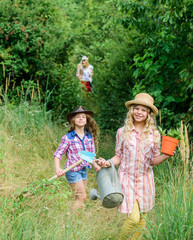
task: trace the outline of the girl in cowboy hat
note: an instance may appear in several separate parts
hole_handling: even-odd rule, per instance
[[[62,137],[62,140],[58,148],[54,154],[54,158],[55,168],[57,176],[61,176],[64,174],[64,170],[60,168],[60,162],[62,155],[66,153],[68,159],[67,160],[65,167],[66,168],[78,161],[80,158],[78,152],[83,150],[91,152],[95,152],[95,144],[98,150],[98,141],[99,129],[96,123],[93,118],[93,112],[86,110],[84,107],[80,106],[74,110],[74,111],[67,115],[67,120],[70,124],[70,127],[68,133]],[[72,210],[76,210],[81,208],[86,199],[87,172],[87,168],[91,168],[90,164],[84,160],[83,162],[72,169],[65,174],[68,181],[71,187],[75,194],[75,202]],[[93,165],[96,171],[100,171],[100,167],[93,161]]]
[[[145,225],[144,217],[146,212],[150,211],[154,207],[155,195],[155,191],[153,170],[153,166],[161,163],[170,157],[169,155],[160,155],[160,135],[157,129],[155,118],[159,110],[154,105],[154,100],[148,93],[140,93],[135,96],[135,99],[125,103],[128,111],[123,128],[118,129],[116,139],[116,146],[115,151],[116,155],[112,159],[114,165],[119,165],[118,175],[121,183],[124,196],[123,202],[118,210],[122,213],[126,213],[128,216],[122,228],[120,239],[135,239],[139,239],[141,234],[140,229],[144,229]],[[103,167],[110,167],[110,161],[100,158],[99,164]]]

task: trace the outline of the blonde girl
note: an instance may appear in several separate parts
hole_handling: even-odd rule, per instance
[[[66,168],[80,160],[78,152],[83,150],[91,152],[95,152],[95,145],[98,150],[98,141],[99,129],[96,123],[93,118],[93,112],[86,110],[84,107],[80,106],[74,110],[74,111],[67,115],[67,119],[70,124],[70,127],[68,133],[62,137],[62,140],[58,148],[54,154],[54,160],[55,168],[57,176],[61,176],[64,175],[64,170],[60,168],[60,161],[62,156],[66,153],[67,157],[67,161],[65,167]],[[73,210],[81,209],[81,208],[86,200],[87,171],[87,168],[91,169],[91,165],[88,162],[84,161],[72,169],[65,174],[66,177],[71,187],[75,194],[75,201],[73,206]],[[94,161],[93,165],[96,171],[100,171],[100,167]]]
[[[115,151],[116,155],[111,159],[115,165],[119,165],[118,173],[124,196],[124,200],[118,210],[119,212],[127,214],[127,218],[122,228],[120,239],[139,239],[142,233],[140,230],[145,227],[144,215],[154,207],[155,195],[155,190],[153,170],[153,166],[161,163],[170,157],[169,155],[160,155],[160,135],[157,129],[155,118],[159,110],[154,105],[154,100],[148,93],[140,93],[135,96],[135,99],[125,103],[128,111],[123,128],[118,129],[116,139],[116,146]],[[100,158],[99,164],[103,167],[110,167],[110,162]]]
[[[92,90],[92,77],[94,73],[93,68],[93,66],[88,62],[88,58],[87,56],[83,56],[82,59],[82,66],[80,68],[80,79],[82,83],[85,87],[86,88],[85,91],[87,92],[91,92]]]

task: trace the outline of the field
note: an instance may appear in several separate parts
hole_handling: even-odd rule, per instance
[[[65,177],[50,182],[46,181],[55,174],[53,160],[53,153],[57,148],[62,136],[66,133],[68,126],[65,124],[53,123],[51,120],[51,113],[47,112],[44,107],[35,106],[31,106],[24,102],[17,107],[7,104],[0,107],[0,197],[0,239],[18,240],[23,239],[30,240],[50,239],[81,240],[119,240],[120,230],[126,216],[118,213],[116,209],[106,209],[101,206],[100,200],[95,201],[89,200],[89,192],[91,188],[97,188],[96,177],[96,173],[92,168],[88,173],[88,196],[86,204],[80,212],[75,216],[69,211],[73,201],[73,195]],[[192,218],[193,208],[192,160],[191,158],[192,154],[189,146],[187,133],[183,127],[184,136],[174,156],[163,164],[154,168],[156,187],[156,207],[148,214],[147,221],[147,228],[144,234],[144,239],[159,240],[191,240],[193,237],[193,222]],[[98,155],[108,159],[114,155],[115,134],[105,133],[101,133],[99,151]],[[66,159],[62,159],[62,164],[64,165]],[[40,188],[35,188],[40,185]]]

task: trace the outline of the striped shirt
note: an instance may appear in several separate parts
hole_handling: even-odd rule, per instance
[[[83,139],[80,139],[77,133],[74,130],[63,136],[60,144],[53,156],[58,158],[61,159],[63,154],[67,153],[67,161],[65,167],[66,168],[73,164],[81,159],[78,154],[79,151],[83,151],[83,150],[91,152],[95,152],[94,140],[93,139],[91,135],[86,131],[85,130],[85,135]],[[73,172],[78,171],[85,167],[90,168],[91,168],[91,166],[87,161],[83,160],[83,162],[72,169],[70,170]]]
[[[153,170],[151,164],[153,160],[156,156],[160,155],[160,134],[157,131],[156,136],[152,133],[146,136],[144,140],[142,138],[139,133],[135,130],[134,126],[128,137],[128,140],[123,140],[122,136],[123,132],[123,127],[118,130],[116,140],[116,144],[115,153],[121,158],[120,167],[119,165],[118,173],[124,196],[123,202],[117,211],[124,213],[130,214],[132,211],[134,203],[137,200],[140,206],[140,211],[143,213],[149,211],[154,207],[155,197],[155,190]],[[158,137],[159,139],[154,139]]]

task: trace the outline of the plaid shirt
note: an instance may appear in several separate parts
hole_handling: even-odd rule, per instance
[[[78,154],[79,151],[83,151],[83,150],[91,152],[95,152],[94,140],[93,139],[91,135],[86,131],[85,130],[85,135],[83,139],[80,139],[77,133],[74,130],[63,136],[60,144],[53,156],[58,158],[61,159],[63,154],[66,153],[68,158],[66,163],[65,168],[66,168],[73,164],[79,160],[81,159]],[[78,171],[85,167],[90,168],[91,168],[91,166],[87,161],[83,160],[83,162],[72,169],[70,170],[73,172]]]
[[[153,170],[151,163],[156,156],[160,155],[160,134],[157,132],[156,136],[152,133],[148,135],[143,140],[138,131],[136,131],[134,127],[129,135],[128,140],[123,140],[122,135],[123,128],[120,128],[117,133],[116,146],[115,150],[116,154],[121,158],[121,162],[119,168],[118,173],[124,196],[124,200],[118,210],[123,213],[131,214],[134,203],[137,200],[140,206],[140,211],[143,213],[149,211],[154,207],[155,195],[155,190]]]

